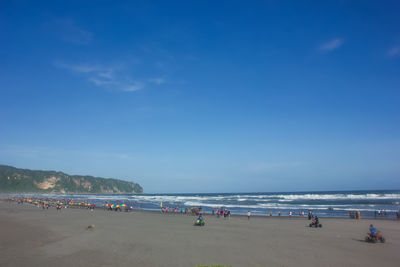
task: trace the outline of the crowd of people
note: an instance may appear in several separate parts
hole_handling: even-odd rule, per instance
[[[188,208],[183,209],[182,207],[177,206],[173,207],[165,206],[166,207],[161,207],[161,213],[175,213],[186,214],[190,213]]]
[[[20,197],[14,197],[12,198],[8,198],[8,201],[12,202],[12,201],[16,202],[21,205],[25,203],[30,204],[42,209],[56,208],[58,212],[59,211],[64,208],[70,207],[72,206],[81,207],[85,206],[85,208],[90,207],[91,203],[76,203],[74,202],[70,199],[62,199],[46,198],[42,198]]]
[[[21,197],[12,197],[7,199],[10,202],[16,202],[21,205],[25,203],[28,204],[34,205],[35,207],[48,210],[50,208],[54,208],[58,211],[67,208],[76,208],[87,209],[93,211],[97,206],[96,204],[89,201],[75,200],[71,199],[47,198],[22,197]],[[110,204],[109,202],[105,202],[101,207],[105,210],[120,211],[130,209],[133,207],[129,207],[125,204]]]
[[[216,218],[222,217],[227,218],[229,219],[231,215],[231,211],[222,207],[217,209],[215,209],[217,210],[213,209],[212,208],[211,215],[215,215],[218,217]]]

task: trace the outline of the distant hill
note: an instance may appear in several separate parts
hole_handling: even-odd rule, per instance
[[[113,194],[126,193],[143,193],[143,189],[139,184],[122,180],[89,176],[69,175],[62,172],[36,170],[20,169],[13,167],[4,165],[0,165],[0,193],[109,193]]]

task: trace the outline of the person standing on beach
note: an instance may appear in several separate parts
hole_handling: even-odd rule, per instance
[[[247,214],[248,220],[250,220],[251,212],[249,210]]]

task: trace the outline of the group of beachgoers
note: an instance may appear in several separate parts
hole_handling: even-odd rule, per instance
[[[172,207],[167,206],[163,207],[161,203],[161,209],[160,209],[162,214],[176,214],[193,215],[197,216],[205,214],[205,213],[201,207],[198,207],[194,206],[191,208],[183,208],[178,206]],[[213,216],[214,214],[214,209],[212,214]]]
[[[361,215],[360,211],[349,211],[349,218],[354,219],[361,219]]]
[[[93,211],[97,207],[95,203],[92,203],[88,201],[82,201],[70,199],[65,199],[43,198],[19,197],[12,197],[7,199],[10,202],[16,202],[19,204],[23,204],[25,203],[33,205],[44,210],[48,210],[50,208],[56,208],[57,211],[61,211],[62,209],[69,208],[76,208],[87,209]],[[107,210],[120,211],[125,210],[125,212],[128,208],[127,204],[111,204],[107,202],[102,205],[103,210]],[[130,209],[133,207],[128,207]]]
[[[382,217],[386,217],[388,215],[386,210],[375,210],[374,213],[374,218]],[[360,211],[349,211],[349,218],[354,219],[361,219],[361,215]],[[396,213],[398,219],[400,218],[399,216],[399,212]]]
[[[189,209],[187,208],[183,209],[183,208],[178,206],[174,207],[171,207],[167,206],[165,207],[161,207],[161,213],[174,213],[187,214],[189,213]]]
[[[375,218],[379,217],[383,217],[387,216],[387,211],[385,210],[375,210],[374,212],[374,216]]]
[[[216,218],[222,217],[227,218],[229,219],[231,215],[231,211],[222,207],[220,208],[215,211],[215,209],[212,209],[211,215],[213,216],[215,215],[218,217]]]
[[[16,202],[21,205],[25,203],[33,205],[39,208],[48,210],[50,208],[56,208],[58,212],[62,209],[72,206],[76,206],[81,207],[85,206],[86,208],[91,207],[91,203],[76,203],[74,202],[70,199],[64,199],[42,198],[34,198],[26,197],[28,198],[20,197],[16,197],[12,198],[8,198],[8,201],[12,201]]]

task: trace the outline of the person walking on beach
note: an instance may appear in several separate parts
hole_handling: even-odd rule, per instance
[[[356,213],[356,217],[357,219],[361,219],[360,212],[361,211],[357,211]]]
[[[247,214],[248,220],[250,220],[251,212],[249,210]]]

